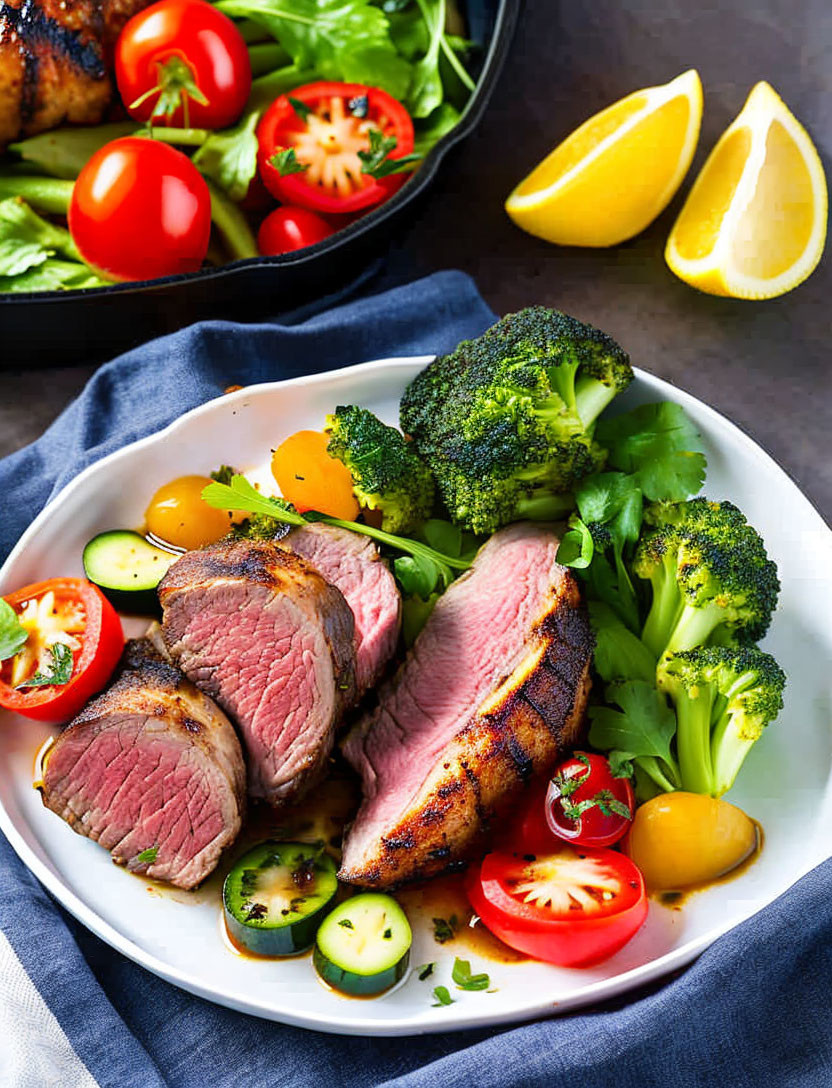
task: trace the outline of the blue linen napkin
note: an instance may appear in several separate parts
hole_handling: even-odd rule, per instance
[[[575,1085],[585,1088],[642,1088],[672,1084],[697,1088],[828,1088],[832,1083],[832,1022],[827,997],[832,970],[832,861],[820,867],[763,912],[723,938],[672,981],[595,1010],[514,1028],[401,1039],[343,1038],[292,1028],[232,1012],[184,993],[123,958],[84,929],[52,900],[0,835],[0,1087],[117,1088],[305,1088],[322,1084],[406,1088],[494,1088]],[[212,321],[151,343],[103,366],[80,396],[36,443],[0,462],[0,490],[4,496],[0,549],[2,560],[39,507],[80,469],[114,449],[162,427],[184,411],[221,392],[228,385],[288,377],[380,357],[442,351],[483,330],[494,318],[467,277],[451,271],[311,316],[308,310],[277,323],[247,326]]]

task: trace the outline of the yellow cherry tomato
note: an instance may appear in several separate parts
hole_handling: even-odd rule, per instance
[[[308,430],[297,432],[289,437],[275,450],[271,464],[272,473],[283,497],[301,512],[312,510],[345,520],[355,520],[359,512],[359,505],[353,493],[353,483],[349,472],[342,462],[330,456],[327,452],[329,437],[322,432]]]
[[[180,477],[161,487],[154,495],[145,513],[147,529],[157,538],[174,546],[192,550],[221,539],[229,530],[232,521],[229,512],[216,509],[207,505],[201,498],[201,491],[212,482],[210,478],[198,475]]]
[[[701,795],[679,791],[657,796],[638,808],[625,844],[626,851],[641,871],[650,890],[675,890],[710,882],[730,871],[747,858],[757,846],[757,832],[753,821],[740,809],[724,801]]]

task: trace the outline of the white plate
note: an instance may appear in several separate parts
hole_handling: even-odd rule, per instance
[[[691,897],[680,912],[653,903],[643,931],[615,957],[592,969],[566,970],[535,963],[473,963],[489,972],[497,993],[453,991],[454,1005],[432,1008],[431,988],[449,980],[455,949],[436,945],[426,926],[417,927],[411,963],[440,962],[430,981],[420,982],[413,971],[397,989],[371,1002],[346,999],[321,987],[307,958],[272,962],[241,959],[228,950],[219,936],[217,899],[196,893],[148,894],[148,884],[113,866],[106,851],[76,835],[43,805],[31,786],[33,755],[47,730],[6,713],[0,721],[0,826],[23,861],[68,910],[94,933],[134,961],[184,989],[233,1008],[284,1022],[337,1033],[406,1034],[506,1023],[576,1007],[624,992],[689,962],[713,940],[772,901],[804,873],[830,855],[832,739],[830,733],[832,634],[832,533],[784,472],[745,435],[713,410],[642,371],[620,405],[667,398],[682,404],[705,436],[709,465],[706,495],[733,499],[762,533],[783,581],[780,607],[766,643],[789,675],[785,710],[748,757],[733,799],[765,828],[765,847],[758,861],[737,879]],[[246,468],[257,465],[283,437],[301,427],[320,428],[324,415],[339,403],[359,403],[395,423],[400,392],[428,360],[421,358],[374,362],[328,374],[246,388],[189,412],[163,431],[116,452],[81,473],[33,522],[0,572],[0,594],[53,575],[81,575],[81,547],[95,532],[140,523],[148,497],[173,475],[208,472],[221,461]]]

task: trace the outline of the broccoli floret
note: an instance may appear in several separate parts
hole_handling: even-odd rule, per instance
[[[633,378],[628,356],[605,334],[556,311],[537,306],[503,318],[479,338],[461,343],[453,353],[438,358],[410,384],[402,399],[400,417],[403,430],[412,437],[417,451],[432,469],[440,494],[453,520],[478,533],[492,532],[502,524],[524,517],[547,520],[562,516],[573,504],[569,492],[578,480],[602,467],[606,453],[592,438],[595,420],[607,405]]]
[[[776,564],[768,558],[763,541],[736,506],[726,501],[715,503],[699,497],[686,502],[656,505],[647,509],[644,519],[657,527],[641,538],[632,567],[638,577],[652,584],[652,601],[641,638],[656,657],[705,645],[747,643],[759,640],[766,632],[780,592]]]
[[[277,519],[264,514],[254,513],[232,527],[232,534],[235,538],[273,541],[282,538],[290,531],[290,527]],[[286,504],[286,509],[295,509],[290,504]]]
[[[407,533],[431,515],[434,499],[434,484],[430,470],[419,458],[398,430],[383,423],[368,410],[354,406],[340,406],[326,419],[325,430],[329,436],[328,453],[342,462],[351,474],[355,497],[364,508],[381,511],[382,519],[381,529],[390,533]]]
[[[660,662],[657,676],[660,689],[670,696],[677,714],[677,752],[683,790],[719,797],[730,789],[745,758],[767,724],[775,719],[782,708],[786,676],[773,657],[754,647],[712,647],[671,654]]]

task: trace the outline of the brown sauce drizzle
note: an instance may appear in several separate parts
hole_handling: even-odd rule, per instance
[[[743,875],[758,859],[764,847],[764,832],[760,823],[752,818],[756,831],[755,844],[751,851],[738,865],[710,881],[688,886],[678,889],[657,890],[649,892],[650,898],[671,910],[679,911],[693,895],[713,887],[726,884]]]

